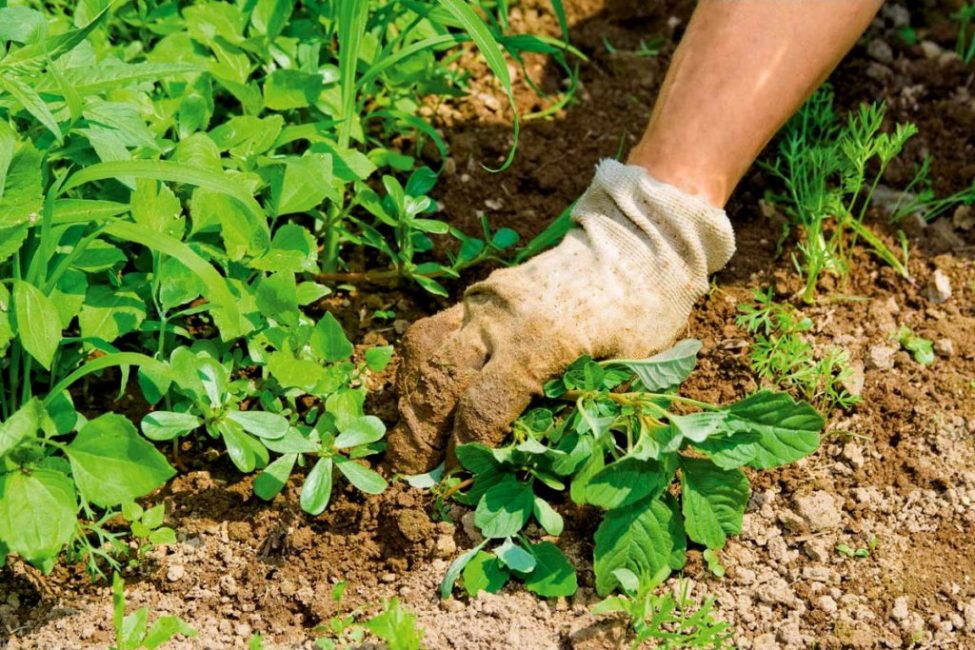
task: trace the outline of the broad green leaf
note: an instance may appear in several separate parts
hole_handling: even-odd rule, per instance
[[[558,537],[562,533],[564,526],[563,518],[549,503],[540,497],[535,496],[533,504],[533,514],[547,534]]]
[[[202,426],[202,420],[197,416],[190,413],[186,413],[167,411],[155,411],[146,415],[141,422],[141,428],[144,435],[151,440],[158,441],[165,441],[180,437]]]
[[[78,320],[82,336],[86,338],[98,338],[110,343],[119,337],[136,330],[146,317],[146,305],[135,290],[113,287],[100,284],[89,287],[84,303],[78,316]]]
[[[597,445],[592,454],[582,467],[575,474],[570,485],[570,496],[573,502],[580,504],[587,503],[587,493],[590,481],[605,465],[604,455],[601,447]]]
[[[278,414],[262,411],[248,411],[230,410],[226,416],[241,426],[247,432],[263,439],[277,439],[283,437],[287,432],[290,425],[286,418]]]
[[[795,402],[789,395],[763,390],[732,405],[729,409],[728,425],[732,430],[757,432],[761,437],[755,442],[756,454],[748,465],[758,470],[788,464],[806,456],[818,448],[820,440],[819,434],[825,424],[823,418],[815,409],[805,402]]]
[[[330,394],[326,400],[326,411],[335,417],[335,425],[340,431],[346,429],[357,419],[364,415],[363,410],[365,395],[364,390],[354,389],[349,389]]]
[[[325,377],[325,371],[321,364],[311,360],[297,359],[287,352],[274,351],[268,357],[268,369],[272,376],[284,387],[296,387],[308,392],[314,392],[315,388]]]
[[[135,191],[131,194],[131,212],[133,220],[153,230],[181,240],[185,226],[185,219],[182,214],[182,207],[179,200],[168,186],[150,179],[141,178],[136,181]]]
[[[483,474],[500,466],[499,462],[493,454],[491,449],[484,445],[477,443],[470,443],[457,446],[455,452],[459,462],[466,469],[476,475]]]
[[[387,488],[387,481],[378,473],[354,461],[348,459],[342,456],[336,455],[334,458],[335,463],[340,472],[359,490],[368,494],[380,494]]]
[[[121,647],[134,650],[140,647],[146,633],[148,618],[148,607],[142,607],[124,617],[119,637]]]
[[[693,442],[701,442],[713,435],[727,431],[726,423],[727,415],[726,411],[704,411],[685,415],[671,415],[669,419],[679,432],[683,438]]]
[[[12,296],[13,311],[12,316],[12,323],[25,350],[46,369],[50,370],[53,359],[61,339],[60,316],[56,307],[44,293],[32,284],[19,280],[14,280]]]
[[[747,464],[756,456],[758,448],[756,442],[762,436],[756,431],[742,431],[728,436],[712,436],[699,443],[694,443],[693,447],[708,454],[711,461],[716,465],[724,469],[733,469]]]
[[[265,464],[268,459],[267,449],[261,442],[244,432],[241,426],[230,420],[224,419],[217,423],[217,428],[226,447],[230,459],[239,470],[244,473],[250,473],[256,468]]]
[[[536,561],[533,555],[518,545],[512,542],[511,538],[507,538],[502,544],[495,549],[495,553],[500,561],[511,570],[522,573],[528,573],[535,569],[536,565]]]
[[[476,556],[487,543],[487,538],[474,548],[467,551],[454,560],[449,567],[440,586],[440,594],[442,599],[446,599],[450,597],[456,580],[469,562]]]
[[[77,498],[71,479],[63,473],[46,469],[34,469],[29,472],[18,470],[0,474],[0,546],[5,546],[8,552],[16,553],[32,564],[46,571],[50,569],[63,546],[72,538],[76,525]]]
[[[2,457],[13,449],[22,441],[35,435],[39,429],[44,412],[43,407],[38,399],[32,398],[5,421],[0,424],[0,457]]]
[[[337,448],[342,449],[371,443],[379,440],[385,435],[386,429],[382,421],[377,416],[367,415],[355,419],[348,426],[344,427],[336,438],[334,443]]]
[[[294,70],[279,69],[274,71],[266,78],[263,89],[265,105],[270,109],[280,111],[308,107],[315,103],[322,88],[322,79],[320,75]]]
[[[652,575],[669,565],[674,544],[670,528],[675,515],[659,498],[643,500],[625,507],[608,511],[595,534],[594,565],[597,592],[604,597],[620,583],[613,572],[620,568],[626,568],[639,575],[647,573]]]
[[[67,328],[75,317],[80,311],[88,290],[88,280],[86,274],[76,269],[69,268],[64,271],[50,295],[51,300],[55,305],[60,315],[60,324],[62,329]]]
[[[330,502],[333,481],[332,477],[333,463],[330,458],[320,458],[308,474],[302,487],[299,500],[302,510],[316,516],[322,513]]]
[[[686,457],[681,457],[682,479],[682,507],[687,535],[694,541],[713,549],[719,549],[724,546],[727,536],[741,532],[743,514],[750,495],[750,487],[747,477],[739,469],[723,470],[709,460]]]
[[[671,348],[644,360],[613,360],[602,362],[602,365],[622,365],[633,371],[641,381],[647,391],[654,392],[659,392],[681,384],[690,374],[696,365],[697,355],[701,348],[701,342],[695,339],[684,339]]]
[[[269,464],[256,478],[253,485],[254,493],[263,500],[272,500],[283,488],[290,476],[298,455],[292,452],[281,456]]]
[[[525,588],[543,597],[549,598],[573,596],[577,589],[577,576],[575,570],[560,549],[554,543],[543,541],[529,546],[529,550],[536,560],[536,565],[533,571],[528,575],[523,577]]]
[[[382,372],[387,366],[392,357],[393,351],[393,346],[382,346],[366,349],[364,356],[366,365],[368,369],[374,372]]]
[[[275,232],[269,248],[262,256],[251,263],[251,267],[269,271],[282,271],[295,273],[306,272],[315,272],[317,268],[318,246],[317,241],[308,230],[295,224],[284,224]]]
[[[409,612],[399,605],[398,599],[394,597],[387,602],[382,612],[366,621],[365,626],[370,632],[384,642],[386,647],[390,650],[420,650],[424,632],[417,624],[417,616]]]
[[[145,495],[157,488],[174,475],[175,471],[155,448],[139,436],[131,422],[123,415],[107,413],[87,423],[64,450],[70,461],[75,481],[82,496],[89,502],[102,507],[109,507],[130,501]]]
[[[670,481],[671,475],[660,462],[631,458],[624,458],[604,467],[589,480],[585,494],[587,503],[609,510],[630,504],[650,496],[654,497],[662,491]]]
[[[0,87],[8,92],[24,109],[47,129],[60,144],[63,140],[61,131],[57,121],[48,106],[35,89],[25,82],[20,77],[13,75],[5,75],[0,78]]]
[[[342,361],[348,359],[353,353],[354,349],[345,334],[340,324],[330,312],[326,312],[316,325],[311,338],[311,347],[316,356],[326,361]]]
[[[3,178],[0,184],[0,226],[7,229],[26,224],[41,212],[43,199],[42,171],[43,154],[29,141],[15,146],[14,135],[0,127],[0,138],[6,133],[9,137],[10,152]],[[5,253],[0,259],[9,256]]]
[[[504,586],[510,577],[510,573],[501,563],[497,556],[483,551],[478,551],[463,568],[463,586],[468,595],[474,597],[481,591],[486,591],[490,593],[498,593]]]
[[[287,433],[281,438],[263,441],[266,447],[274,452],[283,454],[312,453],[319,451],[321,446],[320,443],[315,440],[305,436],[295,427],[290,427]]]
[[[295,279],[292,273],[276,273],[262,279],[258,285],[256,293],[256,299],[257,305],[263,315],[272,320],[294,326],[298,323],[300,317],[297,296]]]
[[[512,476],[506,476],[504,479],[486,491],[480,500],[475,511],[475,523],[486,538],[505,538],[515,535],[524,527],[532,513],[534,499],[531,484],[519,481]]]

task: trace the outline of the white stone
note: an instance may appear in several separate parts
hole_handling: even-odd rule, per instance
[[[909,615],[908,600],[906,596],[902,596],[895,599],[891,612],[891,618],[902,621],[906,619]]]
[[[952,289],[950,280],[946,274],[939,269],[936,269],[929,279],[924,291],[924,296],[931,301],[939,304],[947,301],[952,296]]]
[[[842,521],[842,515],[833,496],[828,492],[820,490],[806,495],[797,496],[795,500],[796,511],[807,523],[812,531],[818,531],[838,528]]]
[[[889,370],[893,368],[894,362],[894,356],[898,349],[890,345],[882,344],[870,346],[867,354],[866,363],[866,368],[880,370]]]

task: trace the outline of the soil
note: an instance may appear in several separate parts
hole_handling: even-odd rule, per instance
[[[793,466],[752,475],[753,493],[742,531],[721,554],[728,573],[722,580],[710,575],[694,550],[685,573],[695,599],[716,598],[716,615],[731,623],[739,648],[975,648],[975,264],[975,232],[963,217],[911,229],[911,280],[904,280],[866,254],[856,254],[849,284],[833,286],[828,299],[804,310],[816,324],[811,336],[819,349],[845,348],[858,369],[853,383],[864,402],[849,412],[833,412],[821,450]],[[616,648],[626,643],[625,629],[616,619],[592,617],[591,516],[568,503],[560,506],[568,522],[560,543],[579,568],[581,590],[571,599],[545,601],[513,586],[499,594],[440,601],[436,587],[451,560],[474,543],[463,525],[439,521],[430,494],[397,484],[381,497],[365,497],[350,489],[335,495],[331,509],[316,519],[300,513],[294,482],[269,505],[252,496],[249,478],[242,478],[226,463],[186,449],[186,471],[153,498],[164,501],[179,543],[152,551],[144,564],[126,573],[129,608],[148,605],[152,615],[179,614],[200,632],[170,647],[241,648],[258,631],[269,647],[312,648],[315,627],[357,606],[369,614],[394,595],[418,615],[428,648]],[[567,1],[573,43],[590,57],[582,66],[579,100],[550,119],[525,123],[515,164],[500,176],[482,169],[502,161],[511,143],[510,116],[502,96],[474,56],[461,62],[475,73],[471,97],[431,108],[453,152],[437,197],[456,226],[477,233],[481,215],[532,237],[585,188],[596,161],[634,144],[691,7],[690,3]],[[883,98],[889,105],[887,122],[912,120],[920,130],[883,181],[897,188],[928,153],[937,192],[962,190],[975,178],[975,102],[971,94],[975,70],[950,55],[955,35],[944,17],[950,3],[890,4],[832,77],[841,110]],[[730,203],[740,250],[696,309],[687,333],[704,341],[699,368],[687,385],[687,395],[720,403],[742,397],[757,386],[747,362],[748,335],[734,324],[736,308],[756,287],[774,286],[779,299],[791,299],[800,287],[788,255],[774,256],[781,217],[760,201],[772,182],[758,169],[746,178]],[[61,565],[46,577],[11,559],[0,572],[0,648],[104,648],[111,642],[111,596],[105,584],[92,584],[79,566]],[[449,304],[417,292],[366,287],[342,293],[331,306],[363,345],[397,341],[409,322]],[[932,366],[920,366],[889,340],[889,333],[902,323],[939,344],[940,356]],[[556,34],[556,22],[543,3],[531,1],[513,9],[514,29]],[[370,406],[389,422],[396,418],[391,380],[377,377]],[[527,73],[547,89],[559,88],[559,70],[537,57],[527,59]],[[936,269],[949,277],[953,295],[941,304],[928,299],[926,288]],[[538,100],[518,73],[518,106],[536,110],[548,100]],[[638,56],[640,40],[662,35],[667,39],[658,57]],[[922,43],[909,45],[896,32],[907,14]],[[395,307],[398,319],[390,325],[367,316],[379,307]],[[892,245],[897,241],[878,210],[873,225]],[[450,286],[455,293],[488,271],[482,267]],[[350,584],[340,607],[329,594],[339,580]],[[835,545],[872,549],[866,557],[846,557]],[[466,511],[454,506],[450,516],[460,523]],[[119,406],[135,415],[138,403]]]

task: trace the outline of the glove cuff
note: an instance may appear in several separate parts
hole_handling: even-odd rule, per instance
[[[654,258],[676,259],[685,265],[691,276],[702,276],[705,283],[707,275],[720,269],[730,260],[735,250],[734,232],[725,211],[709,204],[703,199],[656,179],[640,166],[623,164],[611,159],[604,159],[597,166],[593,182],[577,203],[571,215],[585,230],[598,229],[597,220],[608,218],[625,229],[609,227],[606,233],[623,252],[633,252],[639,258],[649,254]],[[632,241],[632,236],[639,238],[642,242]]]

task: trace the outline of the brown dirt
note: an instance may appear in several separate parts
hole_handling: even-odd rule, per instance
[[[892,368],[864,370],[863,404],[850,413],[832,412],[825,442],[816,454],[793,466],[752,476],[754,492],[742,533],[721,554],[729,573],[721,581],[708,574],[694,551],[686,573],[697,597],[715,596],[718,614],[733,625],[740,648],[975,648],[975,387],[975,267],[972,256],[975,232],[949,228],[920,230],[912,242],[911,281],[904,281],[866,255],[857,256],[849,284],[834,288],[834,297],[804,311],[817,323],[812,336],[818,347],[842,346],[857,363],[867,360],[871,347],[889,345],[889,331],[903,322],[927,338],[951,340],[954,353],[925,368],[898,351]],[[511,586],[501,595],[440,602],[435,589],[450,560],[472,544],[463,527],[436,520],[430,495],[398,485],[379,498],[339,490],[329,511],[314,519],[299,512],[294,482],[271,504],[262,503],[229,465],[190,457],[192,468],[160,493],[180,542],[152,552],[144,564],[126,575],[130,608],[148,604],[153,614],[179,613],[201,632],[174,647],[244,647],[252,632],[261,632],[273,647],[311,647],[313,628],[338,613],[329,592],[340,579],[350,584],[342,610],[358,606],[374,612],[382,599],[397,596],[418,615],[431,648],[619,648],[622,628],[586,613],[594,598],[589,558],[593,517],[566,503],[567,531],[560,542],[579,567],[581,591],[572,599],[547,602]],[[508,225],[530,238],[585,187],[596,160],[630,147],[640,132],[674,44],[669,41],[658,59],[631,54],[641,40],[657,35],[679,37],[689,4],[580,1],[568,3],[573,42],[586,53],[578,102],[549,120],[525,124],[518,157],[509,172],[494,176],[480,167],[501,161],[510,143],[509,117],[492,82],[479,75],[471,99],[443,105],[436,111],[453,153],[439,197],[455,224],[476,233],[482,211],[495,227]],[[941,192],[958,191],[975,178],[975,104],[970,95],[974,69],[898,39],[889,6],[833,78],[841,108],[884,97],[890,105],[888,121],[914,120],[921,130],[884,182],[899,184],[925,153],[932,154],[934,186]],[[733,324],[736,308],[754,288],[772,285],[783,300],[799,289],[789,258],[774,258],[778,224],[763,215],[758,203],[770,181],[758,170],[746,179],[730,204],[740,249],[692,318],[688,334],[705,342],[700,366],[686,388],[691,396],[720,402],[739,398],[757,386],[747,364],[747,334]],[[109,642],[111,596],[104,585],[91,585],[79,567],[61,566],[45,579],[13,560],[0,573],[0,641],[0,648],[104,648]],[[365,343],[396,342],[407,322],[447,305],[418,293],[366,290],[341,294],[332,306],[341,310],[342,322]],[[949,49],[953,41],[934,3],[910,10],[919,35]],[[555,32],[554,19],[529,1],[511,21],[518,30]],[[954,296],[942,305],[928,301],[922,291],[935,268],[950,276]],[[395,419],[393,392],[385,376],[376,380],[370,403],[381,417]],[[557,87],[557,74],[540,59],[529,59],[529,74],[549,87]],[[834,551],[837,542],[863,548],[876,537],[877,545],[867,558],[851,559]],[[881,39],[893,50],[892,63],[869,58],[866,45]],[[383,325],[367,315],[377,308],[396,308],[398,322]],[[539,102],[521,83],[518,103],[528,110]],[[823,521],[807,511],[810,500],[827,506]],[[482,268],[452,286],[456,290],[487,271]],[[602,44],[603,35],[620,51],[610,55]],[[454,507],[450,514],[459,522],[465,510]],[[895,242],[879,220],[875,226]]]

